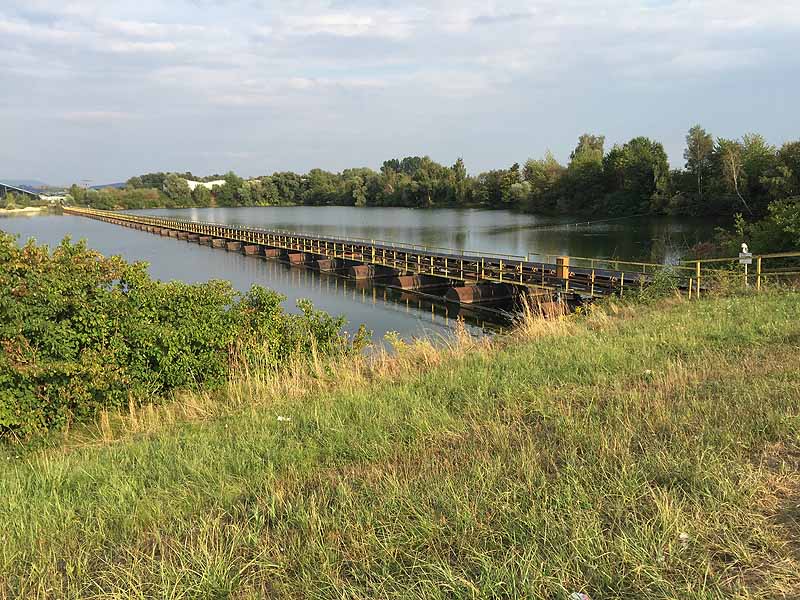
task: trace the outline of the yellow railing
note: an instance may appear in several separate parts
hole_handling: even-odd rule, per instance
[[[659,273],[666,271],[677,280],[678,288],[692,298],[699,298],[714,277],[732,273],[740,275],[743,285],[760,290],[767,280],[800,276],[800,251],[753,255],[749,265],[741,264],[738,257],[682,261],[677,264],[662,264],[607,258],[529,254],[525,257],[487,252],[458,250],[439,247],[351,237],[325,237],[280,230],[269,230],[245,225],[213,223],[73,207],[65,211],[101,218],[190,231],[202,235],[220,236],[252,243],[268,242],[287,249],[323,254],[336,258],[347,258],[358,249],[362,261],[423,274],[439,275],[464,281],[482,280],[538,287],[548,289],[552,287],[552,273],[545,277],[546,270],[558,269],[560,260],[568,274],[560,278],[556,289],[568,291],[573,290],[573,284],[582,285],[581,292],[596,296],[595,280],[601,277],[611,278],[611,288],[622,296],[631,288],[641,289]],[[429,254],[438,252],[439,256],[421,255],[409,258],[409,252]],[[609,291],[598,288],[601,296]],[[539,261],[531,260],[534,255]]]
[[[696,287],[698,295],[700,290],[700,282],[711,277],[718,277],[730,274],[739,278],[745,288],[753,287],[758,291],[762,290],[764,284],[770,280],[776,281],[781,279],[800,276],[800,251],[759,254],[753,254],[747,257],[730,257],[682,261],[683,267],[693,269],[695,273]]]

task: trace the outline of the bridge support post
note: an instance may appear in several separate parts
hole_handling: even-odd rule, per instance
[[[567,256],[561,256],[556,258],[556,274],[557,278],[563,280],[566,289],[570,288],[569,287],[570,269],[570,258]]]
[[[484,283],[460,287],[456,287],[448,289],[445,295],[445,300],[452,303],[462,304],[478,304],[511,300],[514,296],[514,290],[513,286],[506,283]]]
[[[413,290],[436,289],[445,288],[451,285],[447,279],[426,275],[400,275],[385,281],[386,285],[404,290]]]
[[[359,280],[364,280],[377,278],[394,277],[398,275],[398,271],[392,268],[379,265],[358,265],[350,267],[348,274],[354,279]]]
[[[323,258],[314,261],[313,266],[318,270],[322,272],[335,272],[346,267],[344,260],[333,258]]]
[[[288,253],[288,260],[290,264],[295,265],[300,265],[305,264],[310,260],[310,255],[301,252]]]

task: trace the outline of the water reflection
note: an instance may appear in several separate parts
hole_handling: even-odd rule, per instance
[[[559,227],[547,229],[541,227],[576,222],[575,218],[565,217],[553,218],[502,211],[490,211],[474,209],[435,209],[324,207],[242,207],[238,208],[168,209],[137,211],[150,214],[167,215],[188,219],[247,225],[332,236],[355,237],[371,240],[385,240],[401,243],[500,253],[541,258],[548,255],[561,255],[614,258],[652,262],[673,261],[692,245],[709,237],[715,224],[707,221],[656,217],[638,217],[598,223],[590,227]]]
[[[47,215],[34,218],[7,218],[0,220],[0,229],[19,235],[22,241],[32,238],[55,247],[67,234],[74,239],[86,239],[89,246],[107,255],[119,255],[131,261],[138,260],[148,262],[151,276],[163,280],[176,279],[192,283],[216,279],[229,280],[239,291],[246,291],[256,283],[287,296],[286,309],[297,312],[296,301],[301,298],[310,299],[316,307],[335,315],[344,315],[348,321],[346,329],[354,333],[362,323],[372,331],[376,340],[382,339],[387,332],[396,331],[404,337],[445,336],[452,330],[457,314],[453,308],[434,304],[422,298],[412,301],[391,290],[300,267],[292,267],[277,261],[245,256],[239,253],[228,252],[80,217]],[[465,314],[467,326],[476,333],[497,328],[480,315]]]

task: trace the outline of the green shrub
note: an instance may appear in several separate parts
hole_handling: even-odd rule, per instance
[[[237,357],[244,355],[276,367],[288,359],[315,353],[326,355],[360,351],[368,338],[363,330],[352,340],[342,333],[343,320],[315,310],[308,301],[300,301],[301,315],[285,313],[281,306],[283,296],[257,286],[242,297],[225,281],[212,281],[204,284],[166,283],[150,279],[145,263],[130,264],[118,257],[106,257],[66,238],[53,252],[31,242],[20,248],[12,237],[0,234],[0,437],[26,437],[93,418],[100,410],[125,406],[130,402],[154,401],[175,389],[218,385],[226,380]]]
[[[644,304],[651,304],[664,298],[674,296],[680,292],[680,285],[678,272],[672,266],[665,266],[656,271],[651,281],[646,285],[639,288],[636,297],[637,301]]]

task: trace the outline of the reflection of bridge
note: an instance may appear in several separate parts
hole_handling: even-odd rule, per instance
[[[592,259],[573,259],[572,265],[569,257],[557,257],[551,262],[535,262],[519,256],[435,248],[382,241],[320,236],[239,226],[200,222],[70,207],[65,212],[227,250],[241,252],[249,256],[283,259],[294,265],[303,265],[322,271],[342,273],[356,280],[373,280],[402,290],[420,292],[463,305],[493,304],[512,301],[523,295],[536,296],[544,300],[554,297],[575,301],[589,298],[623,294],[628,290],[638,290],[653,280],[654,265]]]

